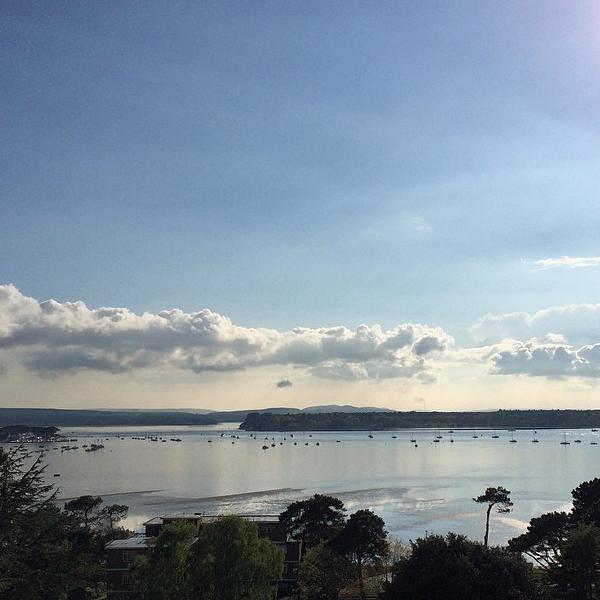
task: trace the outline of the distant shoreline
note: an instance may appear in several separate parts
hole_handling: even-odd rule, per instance
[[[446,412],[438,411],[336,412],[305,412],[297,409],[287,412],[280,408],[261,411],[236,411],[213,413],[200,413],[176,411],[158,411],[128,410],[123,411],[25,408],[0,408],[0,427],[26,424],[30,426],[83,427],[135,426],[148,427],[193,426],[215,426],[233,422],[240,423],[239,429],[249,431],[373,431],[400,429],[529,429],[600,428],[600,410],[551,409]]]
[[[251,413],[239,428],[246,431],[375,431],[397,429],[486,429],[490,430],[511,429],[557,429],[572,428],[583,429],[600,427],[600,410],[582,410],[512,410],[457,412],[415,412],[337,413],[305,414],[301,413],[283,415],[264,413]]]

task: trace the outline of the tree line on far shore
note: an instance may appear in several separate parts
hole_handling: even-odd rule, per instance
[[[568,512],[551,512],[532,519],[526,531],[502,547],[489,545],[491,512],[508,512],[513,507],[509,491],[501,486],[491,487],[472,499],[482,506],[483,544],[454,533],[420,538],[405,545],[389,537],[382,519],[368,508],[349,513],[340,499],[320,494],[290,504],[279,517],[290,537],[302,541],[303,554],[294,597],[298,600],[372,599],[391,600],[590,600],[600,599],[600,478],[580,484],[572,493],[572,509]],[[100,497],[82,496],[57,507],[55,487],[44,482],[44,466],[39,457],[34,460],[20,449],[0,450],[0,600],[101,600],[106,597],[104,544],[109,540],[129,536],[129,532],[118,525],[127,515],[126,505],[105,505]],[[256,524],[238,517],[224,517],[199,528],[180,521],[163,527],[146,555],[137,558],[132,569],[132,584],[141,600],[264,600],[274,598],[283,567],[283,552],[268,540],[258,536]]]
[[[356,431],[429,428],[454,429],[464,428],[471,429],[555,429],[600,427],[600,410],[500,410],[496,411],[449,412],[401,411],[352,413],[307,413],[303,412],[282,414],[263,412],[250,413],[239,427],[243,430],[252,431],[339,431],[349,430]]]

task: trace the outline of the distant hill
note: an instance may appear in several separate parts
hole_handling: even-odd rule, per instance
[[[304,409],[281,407],[258,409],[248,409],[236,411],[209,411],[205,409],[178,409],[170,410],[148,409],[96,409],[92,410],[29,408],[0,408],[0,426],[26,423],[36,426],[120,426],[202,425],[215,424],[221,422],[243,422],[250,413],[267,413],[273,415],[316,414],[333,412],[350,413],[378,412],[386,409],[363,407],[355,407],[348,405],[326,405],[308,407]]]
[[[174,412],[115,411],[26,408],[0,408],[0,426],[13,425],[25,423],[36,426],[131,426],[138,425],[142,426],[163,425],[201,425],[216,424],[217,420],[209,416],[190,413]]]
[[[220,422],[237,422],[245,420],[248,414],[256,412],[274,414],[292,414],[301,413],[300,409],[293,408],[274,407],[276,408],[252,409],[247,409],[235,411],[221,411],[205,413],[207,417],[213,418]]]
[[[308,413],[359,413],[382,412],[393,412],[390,408],[370,407],[358,407],[350,405],[334,405],[319,405],[306,407],[299,412]],[[269,412],[267,410],[259,412]]]
[[[356,407],[349,405],[319,405],[307,407],[302,409],[281,407],[256,409],[248,409],[236,411],[231,411],[209,412],[203,414],[222,422],[233,422],[244,421],[249,414],[255,413],[281,415],[291,415],[304,413],[309,414],[332,413],[332,412],[349,413],[384,412],[390,410],[381,408],[369,407]]]

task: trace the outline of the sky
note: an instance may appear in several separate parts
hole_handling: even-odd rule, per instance
[[[593,0],[362,2],[6,2],[0,8],[0,404],[5,406],[201,408],[227,409],[345,403],[404,409],[470,410],[509,407],[596,407],[600,366],[600,5]]]

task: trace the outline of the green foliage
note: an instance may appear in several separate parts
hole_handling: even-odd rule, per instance
[[[82,519],[85,527],[87,528],[91,525],[96,523],[98,519],[98,515],[93,513],[103,502],[102,498],[98,496],[84,495],[65,503],[65,510],[76,515]]]
[[[68,514],[59,510],[54,503],[56,493],[53,486],[45,484],[43,480],[44,467],[39,457],[28,465],[31,457],[23,453],[21,447],[7,451],[0,449],[0,558],[0,600],[50,600],[68,598],[92,598],[102,585],[103,575],[101,560],[101,550],[93,532],[84,527],[76,514]]]
[[[510,499],[510,491],[501,486],[498,487],[488,487],[483,495],[473,498],[474,502],[483,504],[487,504],[486,517],[486,524],[484,540],[484,546],[488,547],[490,513],[495,506],[498,513],[509,513],[514,503]]]
[[[509,548],[513,551],[525,554],[536,562],[539,567],[547,571],[559,565],[560,550],[572,526],[571,516],[564,512],[551,512],[531,519],[526,532],[508,541]]]
[[[432,536],[411,543],[412,550],[410,556],[402,558],[395,566],[393,581],[388,586],[384,596],[385,600],[531,600],[538,598],[533,580],[531,568],[521,557],[502,548],[487,548],[481,544],[467,540],[465,537],[450,533],[446,537]]]
[[[191,549],[196,533],[195,527],[191,523],[177,522],[163,526],[158,536],[148,555],[136,557],[132,571],[132,580],[134,589],[138,592],[143,600],[187,600],[192,598],[191,576],[190,571]]]
[[[600,543],[600,530],[598,526],[600,519],[600,479],[595,479],[583,483],[573,490],[573,507],[570,513],[559,512],[547,513],[531,520],[526,532],[509,541],[509,549],[522,553],[533,559],[543,572],[542,583],[547,587],[548,593],[553,598],[584,599],[600,597],[598,590],[598,578]]]
[[[561,592],[560,597],[581,600],[592,600],[599,597],[600,570],[600,529],[594,525],[578,524],[570,533],[561,547],[559,564],[551,571],[550,581],[556,585]]]
[[[329,544],[321,543],[308,551],[301,564],[299,572],[299,596],[301,600],[337,600],[340,591],[351,583],[355,574],[355,567],[347,557],[336,552]]]
[[[203,600],[267,600],[276,597],[276,581],[281,577],[283,565],[284,552],[268,540],[258,537],[258,530],[255,524],[239,517],[225,517],[202,526],[196,543],[192,563],[195,595]]]
[[[279,516],[281,524],[282,522],[293,539],[302,539],[304,550],[330,539],[341,529],[345,521],[345,509],[342,501],[334,497],[320,494],[316,494],[310,498],[292,503]]]
[[[113,504],[104,506],[98,513],[99,518],[107,523],[111,534],[114,537],[116,523],[126,518],[128,513],[129,507],[125,505]]]
[[[592,524],[600,527],[600,479],[596,478],[590,481],[584,482],[572,491],[573,503],[573,508],[571,514],[572,521],[575,523],[581,523]]]
[[[388,551],[387,539],[387,533],[384,527],[384,520],[369,510],[359,510],[351,515],[341,531],[331,542],[332,546],[337,552],[350,558],[356,566],[360,589],[361,600],[365,600],[365,593],[363,575],[363,566],[370,564],[380,564],[387,555]]]

